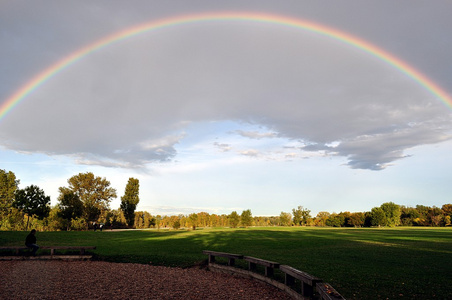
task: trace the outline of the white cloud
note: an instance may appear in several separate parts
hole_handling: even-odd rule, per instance
[[[240,152],[241,155],[252,157],[258,157],[262,154],[257,150],[253,149],[248,149],[250,150],[245,150]]]
[[[278,135],[274,132],[264,132],[264,133],[256,131],[249,131],[237,130],[236,133],[244,137],[250,138],[253,139],[272,138],[278,137],[276,136]]]
[[[231,145],[223,143],[214,142],[213,145],[219,149],[219,150],[223,152],[227,152],[231,150],[232,149]]]

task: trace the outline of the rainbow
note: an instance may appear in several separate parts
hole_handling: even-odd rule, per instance
[[[70,54],[41,72],[25,84],[3,103],[0,105],[0,121],[23,100],[40,86],[63,70],[80,60],[87,55],[117,42],[128,39],[143,33],[163,28],[193,23],[217,21],[247,21],[281,25],[301,29],[331,38],[350,45],[374,56],[399,70],[418,83],[450,108],[452,108],[452,98],[443,90],[431,80],[417,70],[400,59],[368,42],[341,31],[305,20],[297,19],[275,15],[265,14],[237,12],[225,12],[223,13],[208,13],[173,17],[147,23],[132,27],[103,38]]]

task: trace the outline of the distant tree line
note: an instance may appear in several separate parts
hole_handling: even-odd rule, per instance
[[[110,182],[104,178],[98,177],[90,172],[77,174],[68,179],[68,186],[59,188],[58,204],[50,207],[50,197],[45,195],[44,191],[34,184],[19,190],[19,181],[13,172],[0,169],[0,230],[26,230],[31,227],[41,230],[88,230],[101,223],[105,229],[122,228],[153,228],[178,229],[183,228],[192,229],[210,227],[230,227],[234,228],[256,226],[319,226],[342,227],[383,227],[406,226],[451,226],[452,204],[444,204],[441,208],[418,205],[414,207],[401,206],[391,202],[385,203],[366,212],[349,212],[331,213],[323,211],[312,217],[310,211],[302,206],[292,209],[292,212],[281,212],[279,216],[253,216],[250,209],[240,212],[234,211],[229,214],[211,214],[204,212],[167,216],[153,215],[145,211],[135,211],[139,201],[139,179],[129,178],[118,209],[111,209],[109,205],[112,200],[118,196],[116,190],[110,186]]]

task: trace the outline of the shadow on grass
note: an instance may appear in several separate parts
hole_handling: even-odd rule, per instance
[[[452,299],[452,292],[448,287],[452,279],[451,271],[452,265],[452,229],[418,228],[367,229],[343,228],[271,228],[266,227],[245,229],[210,229],[190,231],[183,230],[173,231],[159,231],[155,230],[104,232],[43,232],[37,234],[38,242],[44,245],[97,245],[95,252],[96,259],[114,262],[140,263],[169,266],[186,267],[203,265],[207,258],[201,251],[206,249],[248,255],[289,265],[318,277],[331,284],[348,299],[383,299],[387,298],[424,299]],[[27,233],[0,232],[0,245],[21,245]]]

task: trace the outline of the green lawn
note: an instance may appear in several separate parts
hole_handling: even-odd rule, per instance
[[[201,253],[203,249],[243,254],[287,264],[321,278],[332,285],[347,299],[392,299],[396,298],[415,299],[452,299],[452,290],[449,286],[452,282],[452,228],[399,228],[383,229],[271,227],[261,227],[245,229],[204,229],[193,231],[165,231],[161,230],[85,232],[37,232],[38,245],[94,245],[98,247],[94,252],[97,259],[115,262],[151,263],[157,265],[188,267],[202,263],[207,257]],[[11,245],[22,245],[27,232],[4,232],[0,233],[0,246]]]

